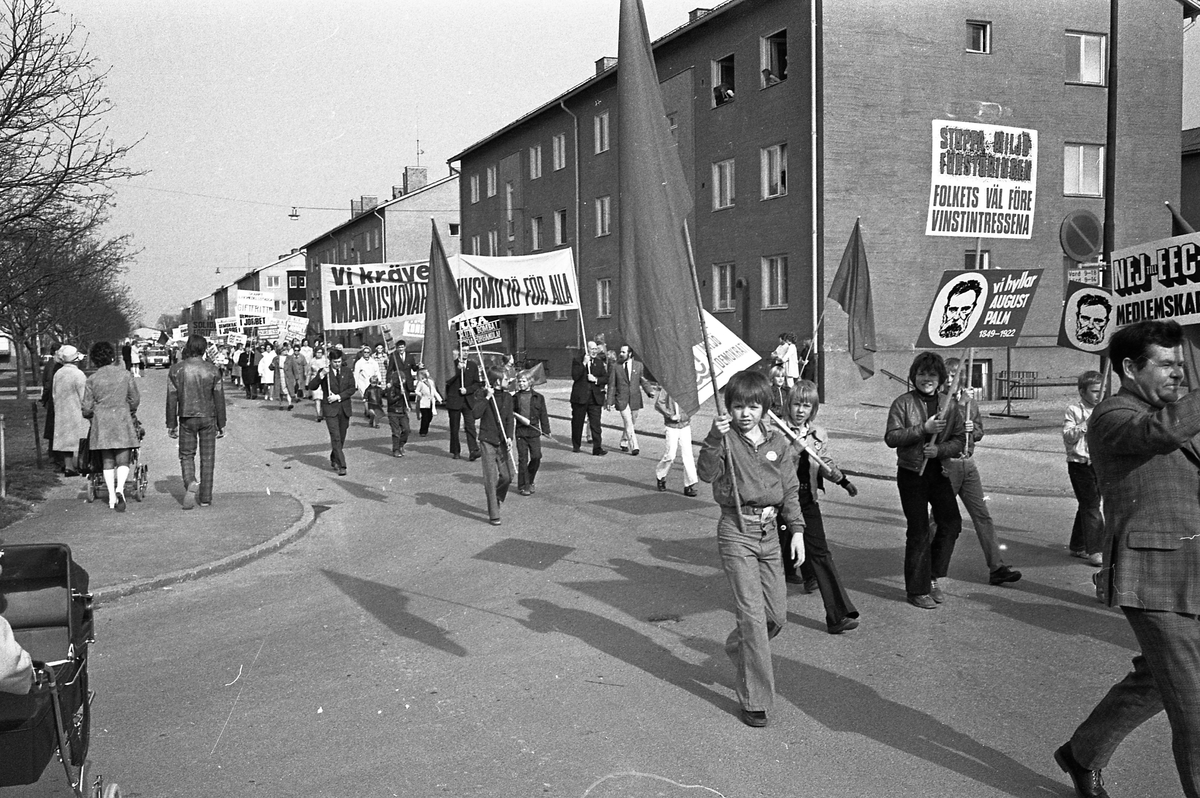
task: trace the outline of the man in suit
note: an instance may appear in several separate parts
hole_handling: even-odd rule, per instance
[[[408,354],[406,348],[406,341],[402,339],[397,339],[394,344],[393,352],[388,356],[385,384],[402,384],[406,398],[410,403],[415,400],[415,378],[418,371],[420,362],[417,356]]]
[[[623,430],[620,445],[621,450],[627,450],[636,457],[640,452],[635,427],[638,414],[643,405],[642,390],[649,396],[653,396],[653,386],[644,376],[642,363],[636,360],[629,345],[623,345],[618,352],[617,363],[610,369],[607,394],[610,408],[614,408],[620,413],[623,425]]]
[[[606,405],[605,396],[609,380],[606,358],[603,351],[595,341],[588,341],[586,354],[573,359],[572,366],[573,384],[570,397],[572,409],[572,450],[580,453],[585,417],[589,425],[594,455],[601,456],[608,454],[601,444],[601,410]]]
[[[1132,628],[1142,652],[1133,659],[1133,671],[1116,684],[1053,757],[1071,777],[1078,797],[1107,798],[1100,772],[1123,739],[1138,726],[1165,709],[1172,733],[1174,755],[1185,796],[1200,797],[1200,579],[1200,390],[1183,393],[1184,364],[1182,327],[1174,321],[1138,322],[1113,334],[1108,355],[1121,380],[1120,392],[1097,405],[1090,419],[1087,441],[1099,482],[1111,541],[1105,546],[1101,585],[1111,606],[1119,606]]]
[[[340,477],[346,475],[347,469],[343,449],[352,411],[351,399],[357,390],[354,374],[352,370],[344,365],[342,351],[336,347],[331,347],[328,352],[329,368],[319,369],[307,386],[310,391],[321,388],[325,394],[321,404],[322,413],[326,423],[331,443],[330,465],[335,469]]]
[[[480,372],[479,364],[463,356],[460,350],[456,348],[453,352],[455,363],[455,373],[446,383],[444,397],[449,419],[450,452],[453,459],[461,459],[461,445],[459,439],[460,425],[464,428],[471,462],[479,459],[481,455],[476,433],[474,410],[474,394],[485,387]]]

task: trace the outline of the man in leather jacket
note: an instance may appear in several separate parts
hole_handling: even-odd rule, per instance
[[[185,491],[182,507],[186,510],[193,509],[198,501],[201,507],[211,504],[215,461],[215,440],[222,436],[226,421],[226,410],[222,379],[216,366],[203,359],[208,345],[203,335],[191,335],[183,349],[182,360],[169,369],[166,405],[166,423],[169,436],[179,439],[179,454]],[[200,457],[200,480],[196,480],[195,457],[198,446]]]

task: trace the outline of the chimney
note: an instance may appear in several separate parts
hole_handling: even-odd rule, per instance
[[[596,70],[596,74],[598,75],[616,66],[618,58],[610,56],[606,56],[599,59],[595,62]]]
[[[373,195],[362,195],[361,200],[362,211],[364,213],[373,209],[378,205],[378,197]]]
[[[707,14],[712,10],[707,8],[696,8],[689,12],[689,23],[694,22]]]
[[[426,167],[414,166],[407,166],[404,171],[403,184],[402,189],[404,194],[410,194],[424,187],[428,184],[428,171]]]
[[[404,195],[405,192],[403,186],[392,185],[392,200],[396,199]]]
[[[362,204],[360,200],[351,199],[350,203],[351,207],[351,216],[352,218],[362,214]]]

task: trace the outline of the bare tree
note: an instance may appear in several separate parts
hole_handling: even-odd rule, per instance
[[[111,104],[105,92],[106,75],[86,49],[86,38],[76,21],[64,19],[50,0],[0,0],[0,237],[40,233],[55,222],[63,205],[88,205],[99,211],[107,201],[107,184],[116,179],[136,175],[120,163],[131,147],[114,145],[103,120]]]

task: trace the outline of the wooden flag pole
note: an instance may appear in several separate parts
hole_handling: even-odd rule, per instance
[[[807,441],[807,439],[802,439],[791,429],[789,425],[777,416],[772,410],[768,409],[766,413],[770,420],[791,440],[800,444],[807,454],[827,473],[831,473],[832,469],[820,455]]]
[[[489,399],[492,409],[496,416],[498,427],[501,433],[502,440],[506,441],[506,447],[511,468],[511,478],[515,479],[517,475],[517,465],[515,457],[513,441],[509,440],[503,422],[494,393],[494,389],[489,380],[481,349],[477,337],[471,334],[471,342],[476,351],[480,366],[482,376],[489,389]]]
[[[716,383],[716,369],[708,338],[707,325],[702,312],[703,307],[698,278],[696,272],[693,249],[688,225],[685,218],[683,226],[683,231],[686,247],[704,348],[713,389],[713,398],[719,417],[726,414]],[[733,497],[737,505],[735,516],[737,526],[740,532],[745,532],[741,511],[741,498],[736,476],[732,454],[723,436],[722,447],[726,468],[729,474]]]
[[[952,403],[948,400],[945,406],[939,409],[936,415],[936,418],[941,419],[945,418],[949,411],[951,404]],[[919,476],[923,474],[929,459],[927,457],[922,460],[921,466],[918,471]],[[938,433],[933,433],[926,442],[932,442],[937,440]]]
[[[819,333],[828,309],[828,303],[826,302],[823,307],[816,324],[813,329],[813,332],[805,351],[804,356],[800,363],[800,378],[803,379],[803,374],[807,366],[819,335]]]

